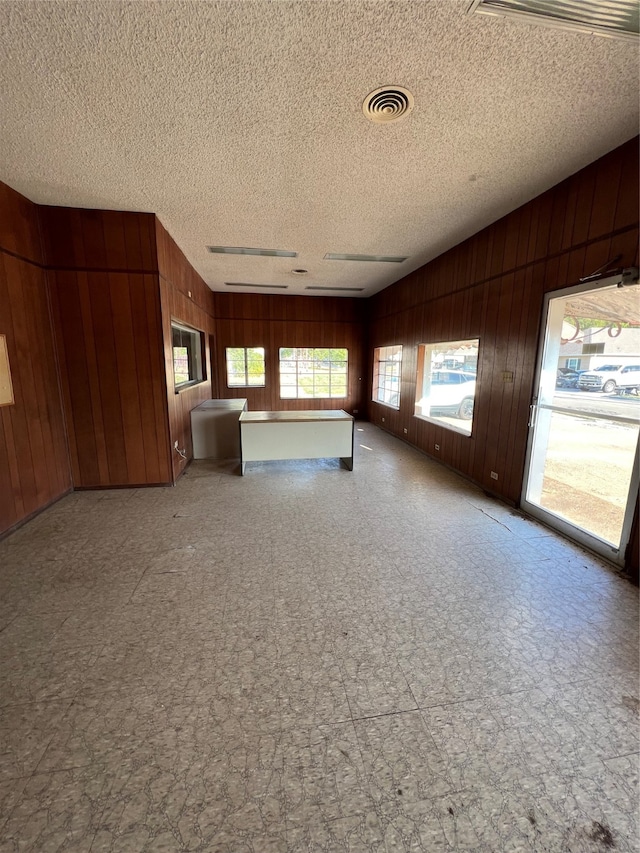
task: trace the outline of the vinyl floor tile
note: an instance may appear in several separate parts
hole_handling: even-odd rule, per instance
[[[372,811],[374,804],[368,788],[363,761],[353,723],[344,723],[292,729],[283,733],[282,741],[284,761],[284,790],[288,830],[298,830],[306,824],[320,824],[356,814]]]
[[[640,710],[637,591],[612,567],[509,507],[500,504],[457,475],[369,424],[357,424],[355,469],[348,473],[333,460],[255,464],[240,478],[236,462],[194,461],[174,488],[71,493],[0,544],[0,853],[436,853],[441,850],[480,853],[639,853]]]
[[[85,853],[90,850],[105,807],[112,780],[104,776],[101,768],[87,766],[53,773],[35,773],[27,782],[18,803],[13,809],[1,832],[0,839],[0,852],[5,853],[65,850],[75,853]]]
[[[36,770],[51,740],[60,727],[62,719],[72,700],[59,700],[8,707],[0,710],[0,781],[4,782],[8,780],[31,776]]]

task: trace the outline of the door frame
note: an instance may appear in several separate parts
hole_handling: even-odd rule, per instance
[[[548,341],[547,328],[551,300],[581,293],[619,286],[621,281],[621,275],[619,274],[581,283],[545,293],[544,298],[534,378],[533,393],[531,399],[525,459],[525,464],[520,503],[521,508],[534,517],[581,545],[620,566],[624,566],[632,528],[636,499],[640,486],[640,430],[638,437],[625,512],[620,539],[620,546],[616,548],[608,542],[567,521],[553,512],[528,501],[526,497],[532,476],[531,465],[533,450],[533,442],[539,408],[549,409],[549,404],[539,404],[538,398],[544,365],[543,361]]]

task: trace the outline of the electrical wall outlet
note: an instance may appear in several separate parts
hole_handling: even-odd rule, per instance
[[[385,421],[385,418],[383,417],[382,416],[381,420],[384,424]]]
[[[437,451],[441,450],[440,449],[440,445],[438,444],[434,444],[434,449]]]
[[[492,480],[498,480],[498,473],[493,471],[491,471],[490,475]]]
[[[403,430],[404,434],[408,434],[408,430],[407,428],[403,428]]]

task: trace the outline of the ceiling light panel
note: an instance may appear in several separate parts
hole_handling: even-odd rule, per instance
[[[230,287],[254,288],[275,289],[288,289],[288,285],[276,284],[271,284],[239,282],[224,282],[225,286]]]
[[[214,246],[207,246],[207,250],[211,253],[220,254],[248,255],[255,256],[283,257],[292,258],[297,257],[297,253],[292,251],[284,250],[238,247]]]
[[[637,0],[473,0],[469,9],[470,13],[476,12],[487,15],[507,17],[531,23],[624,39],[638,39],[640,19],[640,7]]]
[[[318,286],[307,286],[304,290],[317,291],[330,291],[337,292],[335,291],[346,292],[362,292],[365,288],[355,287],[340,287]]]
[[[388,256],[366,255],[343,253],[327,253],[323,256],[325,260],[357,261],[370,262],[401,263],[407,260],[407,256]]]

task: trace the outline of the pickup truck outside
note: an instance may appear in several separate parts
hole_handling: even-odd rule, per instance
[[[634,389],[637,393],[640,389],[640,364],[623,365],[617,364],[607,364],[585,372],[578,377],[578,389],[585,390],[601,391],[608,393],[618,390],[630,391]]]

